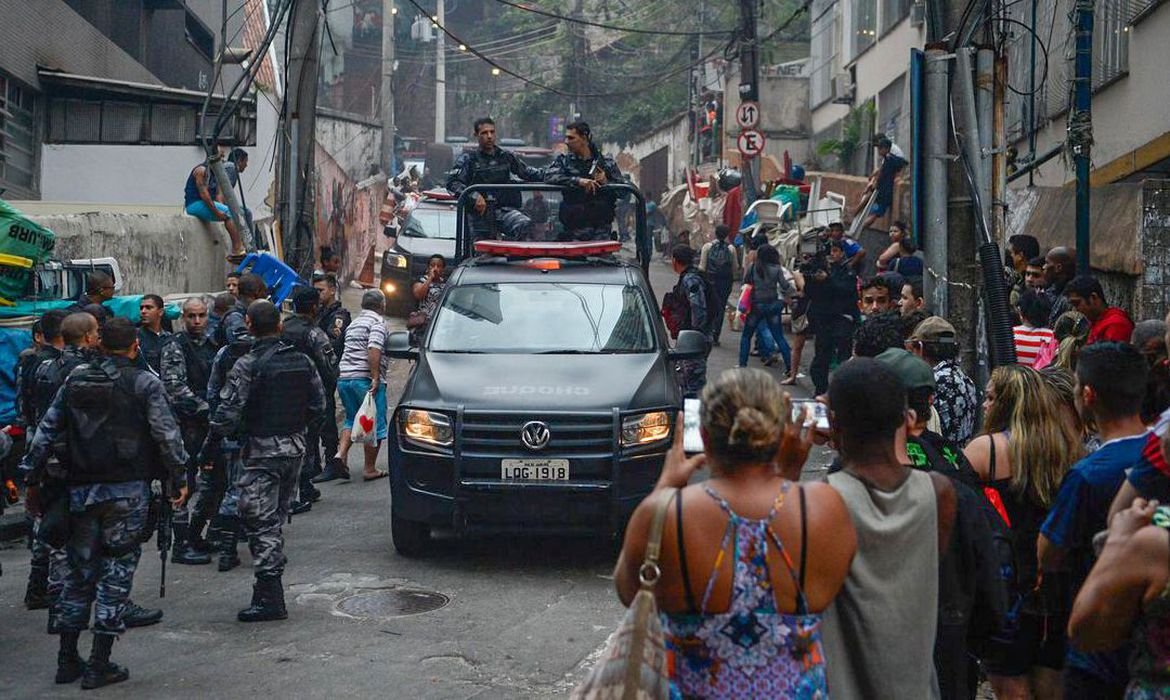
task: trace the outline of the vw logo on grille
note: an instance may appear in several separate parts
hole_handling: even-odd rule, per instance
[[[540,450],[546,447],[551,437],[549,426],[545,423],[540,421],[530,421],[522,426],[520,433],[521,439],[525,446],[533,450]]]

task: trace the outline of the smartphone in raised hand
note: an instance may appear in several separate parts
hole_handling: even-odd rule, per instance
[[[700,400],[696,398],[685,398],[684,403],[684,424],[683,447],[685,453],[689,455],[704,452],[704,447],[700,430]]]
[[[791,419],[794,421],[805,421],[806,411],[811,409],[815,418],[814,426],[818,431],[827,432],[830,428],[827,405],[811,399],[794,399],[791,401],[792,411],[792,415]]]

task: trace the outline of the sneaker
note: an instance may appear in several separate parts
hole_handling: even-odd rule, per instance
[[[294,500],[291,504],[289,509],[290,515],[299,515],[311,511],[313,503],[309,500]]]

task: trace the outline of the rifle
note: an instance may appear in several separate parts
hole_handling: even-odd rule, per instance
[[[164,476],[161,480],[161,491],[159,495],[159,513],[157,525],[157,546],[160,554],[161,570],[159,589],[159,598],[165,598],[166,588],[166,568],[168,556],[172,545],[172,527],[173,509],[170,498],[171,485],[169,476]]]

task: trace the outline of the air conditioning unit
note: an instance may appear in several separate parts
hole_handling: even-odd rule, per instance
[[[909,17],[910,23],[912,27],[920,27],[924,25],[926,13],[926,7],[924,2],[915,2],[911,4]]]
[[[849,72],[843,72],[835,75],[832,82],[832,102],[839,104],[852,104],[854,98],[855,88],[852,76]]]

